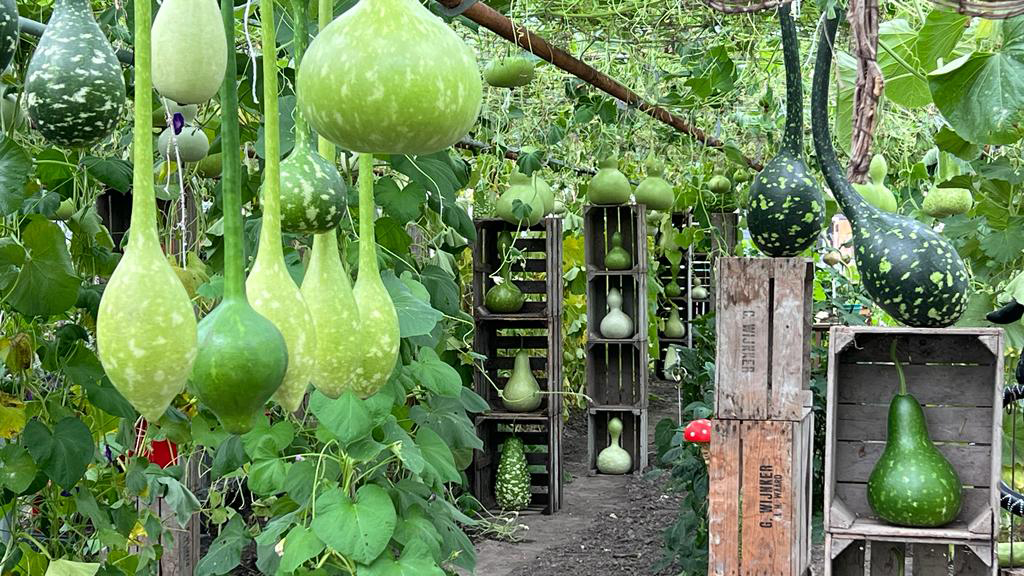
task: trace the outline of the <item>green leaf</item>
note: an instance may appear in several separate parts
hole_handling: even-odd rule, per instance
[[[967,141],[960,137],[957,133],[945,126],[944,125],[934,137],[934,141],[939,150],[952,154],[963,160],[968,161],[977,159],[981,151],[980,147]]]
[[[284,490],[290,498],[300,505],[304,505],[310,498],[313,488],[314,481],[316,477],[316,463],[312,460],[303,460],[294,463],[289,468],[284,481]]]
[[[61,559],[51,561],[46,570],[45,576],[95,576],[101,565],[97,563],[78,562]]]
[[[28,316],[39,316],[46,317],[62,313],[72,307],[77,299],[80,280],[75,274],[63,231],[55,224],[39,216],[33,216],[22,234],[22,243],[27,253],[26,261],[22,266],[7,301],[17,311]]]
[[[308,528],[301,526],[295,526],[288,534],[285,539],[284,552],[280,566],[283,571],[292,572],[309,560],[320,554],[325,548],[325,544]]]
[[[87,347],[85,341],[78,341],[72,354],[67,359],[64,364],[63,370],[68,379],[72,384],[80,386],[85,390],[90,402],[113,416],[124,418],[134,418],[137,414],[135,410],[112,384],[107,377],[95,353]]]
[[[914,48],[919,62],[925,71],[931,71],[935,69],[940,59],[946,59],[956,46],[963,34],[970,17],[943,10],[933,9],[928,15],[923,26],[920,30]]]
[[[420,274],[420,280],[424,287],[428,290],[432,307],[447,315],[454,316],[460,312],[461,308],[460,292],[453,276],[448,272],[436,265],[430,264],[423,267]]]
[[[24,202],[28,196],[25,186],[32,168],[32,161],[28,153],[12,139],[3,136],[0,140],[0,218],[10,215],[21,209]]]
[[[406,430],[399,425],[393,415],[384,425],[385,441],[389,443],[399,442],[398,455],[407,469],[414,474],[421,474],[425,466],[425,461],[422,453],[420,449]]]
[[[392,271],[384,270],[381,274],[381,278],[391,297],[397,312],[400,328],[400,337],[405,338],[429,334],[443,317],[442,313],[414,295],[403,281],[396,277]]]
[[[240,515],[236,513],[222,529],[220,533],[213,541],[207,553],[200,561],[196,569],[196,576],[220,576],[231,573],[241,562],[241,553],[249,539],[245,529],[245,525]]]
[[[20,494],[29,488],[37,473],[37,466],[32,458],[20,444],[6,444],[0,450],[0,486],[16,494]]]
[[[216,480],[231,472],[235,471],[245,463],[247,459],[240,436],[232,435],[222,442],[217,448],[212,465],[211,476],[211,480]]]
[[[851,144],[853,104],[857,70],[857,60],[848,53],[843,51],[835,51],[836,72],[838,79],[835,101],[835,118],[834,122],[835,140],[843,151],[849,153]]]
[[[454,458],[448,446],[442,438],[430,428],[422,427],[417,430],[415,440],[421,451],[426,462],[432,470],[438,483],[461,482],[461,476],[455,465]]]
[[[38,465],[50,479],[66,490],[74,486],[84,474],[94,455],[95,448],[90,430],[82,421],[70,415],[56,423],[52,433],[43,423],[36,419],[30,420],[23,433],[23,442]]]
[[[111,519],[107,510],[101,510],[95,497],[91,491],[84,489],[77,489],[74,494],[74,500],[77,511],[90,519],[97,530],[112,527]]]
[[[375,202],[384,209],[385,214],[393,218],[401,225],[417,220],[422,212],[422,208],[426,200],[426,189],[417,182],[409,182],[404,188],[400,188],[392,178],[384,177],[376,181],[374,185]]]
[[[98,180],[109,187],[123,194],[129,194],[132,188],[133,175],[132,170],[132,165],[128,162],[118,158],[100,158],[93,156],[85,156],[82,160],[82,164],[87,168],[89,176]]]
[[[372,422],[370,414],[363,401],[351,391],[347,391],[337,399],[332,400],[318,391],[312,394],[309,404],[310,409],[317,418],[321,426],[323,426],[343,444],[348,444],[367,436],[372,432]]]
[[[335,551],[357,562],[368,563],[377,558],[386,547],[395,530],[397,518],[393,503],[384,489],[374,484],[367,484],[357,490],[354,502],[340,489],[332,489],[318,497],[316,503],[316,516],[312,523],[313,532]]]
[[[375,235],[377,243],[392,254],[401,258],[406,256],[412,243],[412,240],[399,221],[388,216],[384,216],[376,220],[374,225],[375,229]]]
[[[884,22],[879,26],[879,31],[877,61],[885,82],[885,97],[897,104],[909,108],[916,108],[925,106],[931,102],[931,95],[914,48],[918,36],[906,20],[897,19]]]
[[[462,187],[447,151],[445,150],[434,154],[414,157],[404,156],[392,156],[391,162],[394,169],[410,178],[414,182],[423,187],[428,195],[454,202],[456,196],[455,192]]]
[[[370,566],[360,568],[359,572],[360,576],[445,576],[445,571],[441,569],[430,555],[425,545],[415,543],[406,547],[400,559],[394,559],[390,551],[386,551]]]
[[[441,554],[442,538],[431,521],[427,518],[420,508],[414,508],[401,518],[395,531],[394,540],[406,547],[416,542],[429,550],[431,557],[437,559]]]
[[[282,491],[287,473],[286,462],[276,458],[254,462],[250,469],[247,478],[247,486],[256,494],[262,496],[271,495]]]
[[[201,506],[198,500],[191,491],[175,478],[168,476],[161,476],[156,479],[158,484],[163,487],[162,494],[163,499],[175,512],[176,517],[180,526],[184,528],[193,514],[199,510]]]
[[[416,381],[435,394],[453,397],[460,397],[463,386],[461,376],[454,368],[439,358],[435,351],[429,348],[420,348],[420,358],[407,367]]]
[[[985,255],[1001,264],[1007,264],[1019,257],[1024,249],[1024,235],[1020,234],[1020,226],[1024,224],[1024,219],[1016,217],[1017,223],[1012,223],[1006,230],[995,230],[980,239],[980,246]]]

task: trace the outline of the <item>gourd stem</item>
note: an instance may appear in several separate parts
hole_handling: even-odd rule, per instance
[[[133,145],[136,161],[133,166],[133,186],[129,244],[139,248],[144,244],[151,242],[155,245],[159,243],[156,226],[156,207],[152,168],[153,146],[151,51],[151,35],[152,7],[150,2],[138,2],[134,4],[135,37],[138,44],[135,53],[136,70],[134,87],[135,95]]]
[[[259,248],[257,259],[264,259],[268,262],[283,259],[281,236],[280,191],[280,151],[279,120],[276,35],[273,6],[275,0],[261,0],[260,7],[262,20],[263,82],[265,134],[265,163],[262,195],[263,215]]]
[[[318,27],[321,32],[330,24],[333,19],[333,13],[334,7],[333,0],[318,0]],[[336,162],[336,153],[334,145],[330,142],[321,136],[318,139],[318,150],[319,154],[333,164]]]
[[[375,212],[375,202],[373,194],[374,181],[373,168],[373,153],[359,153],[359,160],[359,267],[359,275],[361,276],[365,273],[374,276],[379,276],[379,270],[377,260],[374,226]]]
[[[239,140],[237,77],[235,66],[227,66],[224,82],[220,91],[222,111],[221,127],[223,168],[221,184],[222,188],[221,193],[223,217],[225,299],[245,299],[243,271],[241,196],[239,187],[241,167]],[[226,35],[228,54],[228,62],[234,62],[235,28],[234,6],[232,0],[221,0],[221,12]]]
[[[782,147],[802,156],[803,140],[802,136],[803,124],[803,93],[798,39],[795,22],[791,12],[791,5],[787,3],[778,7],[778,16],[781,28],[782,45],[786,84],[786,123]]]
[[[903,371],[901,363],[898,358],[897,351],[898,338],[894,338],[891,345],[890,353],[896,369],[899,381],[899,393],[901,396],[907,394],[907,389],[905,375]]]
[[[292,0],[293,36],[293,52],[295,69],[298,70],[308,41],[308,20],[307,5],[305,0]],[[297,105],[294,111],[294,130],[296,147],[304,147],[309,145],[309,129],[306,121]]]

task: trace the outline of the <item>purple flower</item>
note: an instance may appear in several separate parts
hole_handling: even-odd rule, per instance
[[[184,127],[185,121],[183,116],[180,112],[176,112],[173,117],[172,122],[173,127],[175,135],[179,135]]]

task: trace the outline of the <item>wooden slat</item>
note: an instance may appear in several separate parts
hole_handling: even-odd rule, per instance
[[[930,438],[935,442],[964,442],[988,444],[992,441],[993,408],[955,407],[940,407],[924,406],[923,409],[927,423]],[[841,405],[837,407],[835,435],[836,440],[886,441],[887,436],[887,420],[888,404],[877,405]]]
[[[989,489],[965,488],[962,495],[962,505],[961,512],[953,523],[941,529],[922,529],[898,527],[887,525],[877,520],[872,520],[876,517],[867,502],[866,483],[857,483],[836,482],[834,496],[843,500],[848,509],[857,515],[858,519],[854,526],[848,530],[833,529],[834,532],[846,534],[852,532],[862,536],[869,536],[881,538],[889,537],[912,538],[916,537],[925,538],[930,534],[938,538],[951,538],[965,540],[976,540],[983,537],[970,533],[966,523],[988,507],[989,503]]]
[[[774,283],[771,326],[772,331],[770,381],[771,393],[768,413],[772,419],[799,420],[804,406],[810,406],[812,402],[809,386],[810,374],[810,343],[811,321],[809,305],[813,299],[811,269],[807,261],[801,258],[776,258],[772,260]]]
[[[911,365],[904,368],[908,390],[921,404],[990,407],[994,405],[991,387],[964,384],[988,381],[992,376],[992,366],[936,364],[932,365]],[[872,363],[868,364],[843,364],[841,372],[841,380],[838,389],[838,401],[842,403],[862,403],[879,404],[882,399],[890,397],[898,388],[898,380],[895,368],[891,363]]]
[[[837,441],[835,449],[835,477],[837,481],[850,482],[867,482],[869,477],[884,449],[885,444],[878,442],[859,442]],[[936,446],[953,465],[958,472],[962,483],[969,486],[986,487],[990,485],[991,477],[988,465],[991,454],[991,447],[987,445],[941,444]]]
[[[719,418],[737,418],[762,419],[767,417],[767,400],[769,373],[770,332],[768,327],[769,309],[769,284],[758,280],[769,276],[770,261],[723,258],[718,261],[717,311],[716,380],[717,402],[716,407]]]
[[[899,347],[901,362],[909,365],[934,363],[947,364],[974,364],[989,365],[994,364],[996,359],[984,343],[979,339],[978,334],[984,333],[984,329],[965,330],[949,329],[937,329],[933,332],[928,332],[929,329],[874,329],[865,328],[848,331],[856,335],[855,341],[842,352],[840,360],[844,364],[865,362],[872,363],[889,361],[891,339],[899,336],[900,342]],[[931,336],[937,334],[942,336],[937,338]]]
[[[949,549],[948,545],[914,544],[912,550],[913,576],[944,576],[948,574],[949,564]]]
[[[901,569],[905,564],[905,548],[904,544],[896,542],[876,541],[870,541],[870,576],[901,576]]]
[[[740,539],[739,510],[740,486],[742,471],[740,466],[741,422],[732,420],[715,420],[713,422],[710,453],[708,515],[710,541],[709,550],[709,576],[732,576],[740,573],[739,554]]]
[[[835,559],[829,562],[827,554],[825,560],[825,572],[826,576],[865,576],[865,547],[863,542],[853,542],[844,549]],[[827,542],[833,539],[830,535],[826,535]],[[829,548],[827,544],[826,551],[827,553]]]
[[[959,576],[985,576],[990,573],[995,574],[996,570],[993,570],[988,566],[967,546],[954,546],[953,571],[954,575]]]
[[[760,421],[743,421],[741,430],[742,443],[742,549],[744,570],[770,574],[791,574],[790,558],[781,552],[794,543],[796,536],[794,519],[793,478],[793,424],[786,422]]]
[[[547,350],[548,346],[547,335],[537,335],[535,336],[498,336],[493,338],[494,348],[498,350],[514,350],[516,351],[524,349],[529,350]]]

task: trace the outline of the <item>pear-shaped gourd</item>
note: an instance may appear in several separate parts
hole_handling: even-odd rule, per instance
[[[270,320],[283,336],[288,354],[287,370],[283,382],[271,398],[287,411],[293,412],[299,408],[310,383],[315,362],[316,343],[312,317],[294,281],[286,268],[282,247],[280,216],[280,152],[279,125],[277,58],[264,58],[263,63],[264,120],[266,129],[264,179],[261,198],[263,211],[257,255],[246,284],[246,293],[254,310]],[[263,53],[276,53],[273,19],[264,19],[262,33]]]
[[[881,154],[875,154],[870,163],[868,175],[870,182],[864,184],[852,183],[853,187],[867,202],[884,211],[891,212],[897,212],[898,208],[895,196],[883,183],[888,169],[887,163]]]
[[[515,436],[509,436],[503,443],[495,483],[495,501],[502,510],[511,511],[519,511],[527,508],[531,501],[530,476],[523,440]]]
[[[867,490],[868,502],[874,512],[885,521],[897,525],[915,527],[939,527],[952,522],[958,515],[961,507],[962,485],[956,470],[931,441],[922,407],[913,395],[908,393],[902,367],[896,353],[896,339],[892,345],[892,355],[899,379],[899,391],[890,402],[886,446],[869,478]]]
[[[620,446],[621,436],[623,429],[623,423],[618,417],[612,417],[608,423],[608,431],[610,438],[610,444],[598,454],[596,464],[599,471],[604,474],[620,475],[629,473],[633,469],[632,456]]]
[[[168,127],[161,134],[158,141],[159,151],[163,158],[175,163],[179,158],[182,163],[198,162],[207,156],[210,146],[209,140],[203,129],[196,126],[185,125],[176,135],[174,127]]]
[[[812,246],[822,231],[825,205],[821,190],[805,161],[803,151],[803,93],[800,67],[799,42],[789,3],[778,7],[778,16],[781,26],[783,53],[786,74],[787,102],[785,135],[778,153],[755,178],[750,187],[746,218],[752,241],[765,254],[775,257],[795,256]]]
[[[539,223],[546,213],[545,198],[543,191],[537,187],[537,181],[517,171],[510,176],[510,186],[501,196],[496,205],[495,210],[498,217],[507,222],[521,226],[533,226]]]
[[[624,249],[622,236],[620,232],[616,231],[611,235],[610,242],[611,247],[605,255],[605,268],[609,270],[629,270],[632,266],[632,258],[629,252]]]
[[[678,277],[682,260],[682,254],[679,249],[674,247],[665,253],[665,257],[670,263],[672,275],[669,283],[664,286],[665,295],[669,298],[678,298],[682,292],[681,288],[678,283]]]
[[[335,228],[344,216],[347,202],[347,188],[335,165],[312,148],[305,118],[300,110],[295,110],[295,146],[281,167],[282,228],[289,232],[302,234],[326,232]],[[295,63],[301,63],[307,41],[307,2],[303,0],[293,0],[292,13],[295,24],[294,29],[303,31],[293,37]]]
[[[634,336],[634,325],[633,321],[627,314],[622,311],[623,299],[619,290],[613,287],[608,290],[607,297],[608,312],[602,320],[600,324],[600,333],[604,338],[615,339],[625,339]]]
[[[241,171],[236,74],[234,66],[228,67],[220,98],[222,106],[221,130],[223,162],[222,195],[224,218],[224,297],[220,304],[200,322],[198,329],[199,351],[192,371],[192,388],[201,402],[217,416],[227,432],[241,435],[251,429],[253,419],[282,384],[288,365],[287,345],[281,333],[274,324],[251,307],[246,297],[243,274],[243,229],[240,182]],[[228,47],[234,47],[234,16],[232,3],[226,1],[221,7]]]
[[[475,54],[449,26],[416,0],[362,0],[325,27],[313,40],[299,68],[297,83],[300,109],[316,132],[338,145],[357,152],[416,155],[429,154],[448,148],[467,134],[476,121],[481,106],[482,84]]]
[[[590,181],[587,193],[587,198],[592,204],[603,205],[613,205],[624,204],[629,201],[632,190],[629,180],[618,168],[618,157],[612,156],[599,162],[599,171]]]
[[[666,337],[678,339],[686,337],[686,327],[681,320],[678,307],[673,306],[668,319],[665,321],[664,333]]]
[[[523,307],[525,303],[525,296],[521,290],[512,279],[509,271],[510,267],[506,264],[504,267],[503,281],[490,288],[485,295],[484,305],[491,313],[502,314],[518,313]]]
[[[164,97],[182,104],[201,104],[213,97],[223,83],[228,60],[227,42],[216,0],[163,0],[152,26],[152,42],[153,50],[152,67],[154,88]]]
[[[541,405],[542,399],[539,385],[531,370],[529,354],[524,350],[520,350],[515,357],[513,371],[501,394],[504,407],[508,410],[514,412],[529,412],[535,410]]]
[[[20,29],[19,17],[16,0],[0,0],[0,71],[5,70],[10,63],[17,49],[18,45]]]
[[[525,86],[531,83],[535,76],[535,63],[527,57],[520,55],[495,58],[485,67],[483,77],[487,84],[494,87],[513,88]]]
[[[35,128],[49,141],[64,147],[82,147],[91,145],[108,136],[117,124],[124,104],[126,91],[121,69],[112,47],[96,23],[88,0],[57,0],[51,17],[28,66],[24,92],[29,116]]]
[[[197,350],[197,329],[195,316],[188,294],[162,252],[156,224],[156,208],[151,161],[134,163],[131,226],[131,232],[126,250],[105,288],[100,304],[96,323],[98,355],[107,376],[125,399],[149,421],[158,421],[177,394],[184,390]],[[134,147],[142,158],[152,158],[152,89],[148,69],[149,23],[151,18],[151,3],[139,2],[134,4],[135,37],[140,47],[134,56],[140,68],[135,79]]]
[[[867,292],[878,305],[900,322],[914,327],[941,327],[954,324],[967,307],[969,280],[963,260],[950,242],[917,220],[881,211],[864,201],[851,186],[839,164],[832,144],[827,109],[832,50],[838,20],[828,20],[823,28],[817,56],[812,93],[812,130],[817,158],[826,180],[842,210],[851,223],[857,269],[860,273]]]
[[[674,203],[674,194],[672,186],[663,178],[664,168],[664,163],[651,155],[645,162],[647,177],[636,187],[635,194],[637,203],[645,205],[649,210],[670,210]]]

